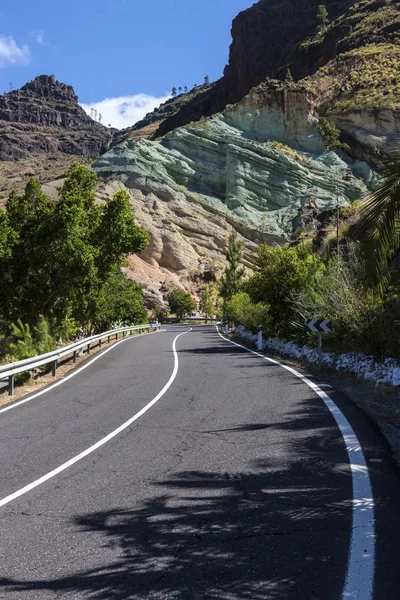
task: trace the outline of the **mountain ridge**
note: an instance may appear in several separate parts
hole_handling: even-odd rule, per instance
[[[114,130],[105,127],[88,116],[79,103],[73,88],[56,80],[54,76],[42,75],[25,84],[22,88],[8,92],[0,97],[0,202],[4,201],[12,187],[20,190],[32,174],[47,182],[63,175],[70,164],[76,160],[88,163],[107,150],[112,144]]]

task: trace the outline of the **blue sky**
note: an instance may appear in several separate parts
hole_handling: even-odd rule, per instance
[[[172,87],[200,84],[208,74],[211,80],[219,78],[228,59],[231,23],[236,14],[252,5],[254,0],[75,0],[62,4],[56,0],[9,0],[0,6],[0,94],[8,90],[11,81],[15,89],[39,74],[54,74],[58,80],[72,85],[87,110],[92,106],[103,113],[103,123],[110,120],[114,126],[122,127],[131,124],[167,97]]]

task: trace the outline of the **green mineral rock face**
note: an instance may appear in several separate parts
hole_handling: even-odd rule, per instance
[[[284,99],[283,104],[275,99],[248,99],[233,107],[228,107],[225,112],[193,124],[176,129],[157,141],[129,139],[111,150],[97,160],[93,167],[100,177],[121,179],[128,187],[150,193],[165,201],[177,194],[182,194],[194,201],[224,213],[230,212],[236,220],[285,242],[298,227],[303,208],[312,204],[316,214],[332,209],[338,204],[344,205],[364,196],[373,182],[373,173],[366,163],[351,160],[345,156],[326,151],[316,125],[317,120],[310,111],[306,101],[298,95]]]

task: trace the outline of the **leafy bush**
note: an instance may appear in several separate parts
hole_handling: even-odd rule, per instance
[[[197,305],[195,300],[190,293],[186,292],[182,289],[176,288],[168,294],[167,298],[171,312],[176,315],[179,319],[183,318],[189,314],[196,309]]]
[[[293,330],[292,323],[296,316],[293,304],[293,296],[313,286],[316,280],[324,271],[324,266],[320,258],[312,253],[309,248],[302,246],[291,248],[273,247],[262,244],[259,248],[259,253],[255,268],[255,273],[244,285],[245,290],[255,304],[261,303],[268,304],[270,308],[271,322],[270,329],[272,334],[277,336],[289,334]]]
[[[114,327],[115,323],[123,323],[127,325],[133,325],[147,322],[147,312],[144,307],[144,296],[143,292],[144,286],[128,279],[125,274],[118,272],[109,277],[101,289],[97,302],[96,312],[96,318],[93,323],[93,327],[96,332],[106,331]]]
[[[264,328],[264,330],[268,335],[271,328],[271,318],[269,312],[269,306],[261,302],[257,303],[252,302],[250,296],[244,292],[239,292],[226,302],[226,317],[232,322],[237,325],[241,324],[247,329],[255,334],[260,323]]]
[[[340,131],[335,124],[324,117],[320,117],[318,124],[318,128],[321,135],[328,150],[340,149],[348,152],[350,149],[349,145],[341,142],[340,139]]]
[[[34,329],[34,342],[35,350],[37,354],[44,354],[50,352],[55,349],[56,345],[55,340],[51,333],[50,325],[43,315],[40,315],[38,322]]]
[[[350,245],[344,255],[334,257],[328,264],[324,277],[319,278],[315,287],[293,295],[297,323],[300,328],[312,317],[331,318],[334,324],[333,331],[326,340],[334,349],[367,352],[379,357],[400,355],[400,303],[395,298],[386,301],[374,291],[366,289],[364,284],[365,266],[356,246]]]
[[[33,340],[31,329],[29,324],[24,324],[20,319],[15,323],[11,324],[12,335],[15,339],[15,341],[10,343],[8,349],[11,356],[11,360],[17,361],[26,359],[36,355],[37,354]]]
[[[160,319],[160,320],[164,319],[168,317],[168,309],[160,304],[157,304],[153,309],[151,315],[152,319]]]
[[[32,330],[30,325],[19,320],[15,323],[11,323],[11,340],[8,345],[8,359],[11,361],[19,361],[44,353],[50,352],[56,348],[56,343],[51,331],[50,323],[41,314],[37,323]]]

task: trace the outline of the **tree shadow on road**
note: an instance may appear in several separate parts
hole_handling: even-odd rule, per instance
[[[288,442],[291,451],[283,456],[266,444],[264,455],[247,459],[245,469],[227,472],[203,469],[177,472],[149,486],[147,499],[131,509],[124,508],[75,516],[73,532],[86,534],[91,544],[106,544],[115,554],[114,562],[51,579],[0,580],[0,597],[17,592],[28,598],[40,598],[43,591],[54,591],[55,595],[71,594],[73,598],[89,598],[98,600],[149,599],[198,600],[336,600],[341,597],[347,561],[351,521],[351,475],[346,466],[346,457],[335,422],[324,414],[323,428],[316,426],[321,411],[310,410],[316,401],[310,398],[297,411],[287,415],[287,421],[271,425],[278,438],[290,429],[301,433],[301,437]],[[267,424],[248,424],[225,430],[224,435],[245,448],[249,436],[267,436]]]

